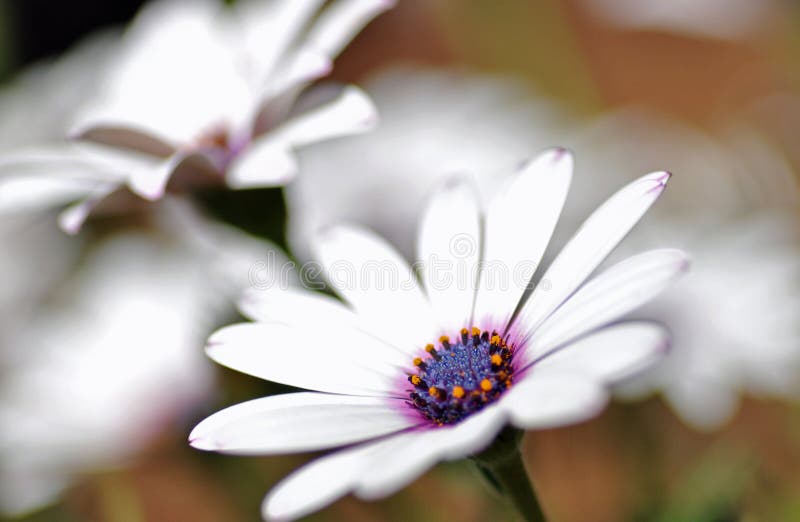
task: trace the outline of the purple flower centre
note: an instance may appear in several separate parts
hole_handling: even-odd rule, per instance
[[[415,358],[413,362],[417,372],[409,375],[408,380],[414,388],[408,390],[409,399],[406,403],[436,425],[457,423],[494,401],[511,386],[513,377],[513,348],[495,331],[490,332],[474,327],[462,329],[454,343],[446,335],[439,339],[439,350],[432,343],[425,347],[428,356]]]

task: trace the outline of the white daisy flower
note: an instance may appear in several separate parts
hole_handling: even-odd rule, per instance
[[[297,173],[294,149],[314,142],[369,130],[377,121],[374,105],[357,86],[305,92],[312,82],[330,72],[333,60],[366,23],[391,5],[391,0],[337,0],[321,10],[322,1],[246,0],[230,8],[215,0],[166,0],[146,6],[127,31],[115,52],[116,56],[99,81],[99,87],[79,109],[70,134],[88,145],[80,148],[32,149],[0,160],[0,183],[53,186],[67,181],[68,198],[82,200],[60,220],[66,230],[74,233],[96,204],[123,186],[149,201],[161,198],[174,175],[183,174],[174,183],[191,186],[224,183],[233,188],[268,187],[283,185]]]
[[[669,345],[667,333],[657,325],[638,321],[605,326],[655,295],[688,268],[685,254],[673,249],[652,250],[630,258],[583,283],[662,193],[670,174],[660,171],[641,177],[608,199],[587,220],[544,273],[539,284],[526,296],[532,266],[541,259],[564,204],[572,173],[572,155],[563,149],[552,149],[528,163],[499,189],[483,214],[470,183],[452,180],[435,194],[422,219],[418,248],[421,281],[399,254],[377,236],[358,228],[339,226],[321,232],[314,246],[326,278],[347,304],[313,292],[251,291],[241,303],[241,311],[257,322],[224,327],[209,338],[207,353],[218,363],[261,378],[310,390],[258,399],[230,407],[202,421],[189,436],[194,448],[241,454],[274,454],[342,448],[294,472],[270,492],[263,503],[264,518],[285,520],[311,513],[350,491],[367,500],[393,494],[438,461],[461,458],[484,450],[507,423],[522,429],[546,428],[576,422],[600,412],[608,397],[607,386],[657,361]]]

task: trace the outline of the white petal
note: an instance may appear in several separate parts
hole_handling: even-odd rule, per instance
[[[268,134],[254,140],[245,150],[238,154],[227,170],[226,181],[231,188],[240,189],[280,186],[289,182],[295,175],[298,169],[296,160],[290,146],[284,142],[276,140],[272,135]]]
[[[418,244],[418,254],[425,290],[442,327],[449,336],[464,327],[469,327],[476,286],[476,268],[479,260],[481,239],[479,205],[472,184],[464,180],[450,180],[446,185],[436,192],[423,215]]]
[[[665,289],[688,269],[689,261],[686,253],[673,249],[657,249],[628,258],[608,269],[590,281],[572,296],[557,311],[553,313],[535,333],[528,344],[536,349],[526,349],[524,357],[529,362],[551,348],[561,345],[590,331],[616,320],[653,298]]]
[[[455,426],[403,432],[383,440],[340,451],[314,461],[291,474],[274,488],[265,499],[262,510],[265,520],[292,520],[316,511],[353,490],[360,498],[373,499],[387,496],[402,488],[438,461],[462,458],[485,448],[505,423],[505,413],[496,407],[491,407]]]
[[[355,487],[359,472],[371,463],[373,454],[385,447],[391,447],[396,444],[396,436],[370,444],[359,445],[354,448],[335,452],[331,455],[320,458],[293,472],[275,486],[265,498],[262,504],[262,515],[265,520],[276,521],[284,521],[295,520],[322,508],[345,495]]]
[[[563,249],[546,272],[515,320],[522,331],[532,332],[571,294],[575,291],[616,246],[662,193],[671,174],[664,172],[656,172],[644,176],[626,186],[611,197],[590,216]]]
[[[40,211],[70,202],[85,196],[95,190],[98,182],[83,182],[72,179],[46,176],[17,176],[0,178],[0,213],[15,213],[28,210]]]
[[[540,372],[534,367],[501,398],[499,405],[508,412],[514,425],[524,429],[546,429],[576,423],[594,416],[600,412],[607,402],[609,394],[600,382],[585,375],[577,373],[560,373],[544,371]]]
[[[263,84],[272,76],[281,76],[274,73],[277,65],[283,58],[323,2],[322,0],[276,0],[271,2],[255,1],[240,1],[236,7],[242,25],[232,29],[242,33],[245,44],[245,52],[252,62],[256,82]],[[232,38],[240,36],[236,33]]]
[[[667,354],[670,338],[665,329],[655,324],[643,322],[630,322],[609,327],[545,355],[532,366],[538,373],[553,371],[558,373],[575,372],[581,373],[607,383],[621,380],[651,365]]]
[[[309,32],[307,42],[314,47],[321,50],[332,58],[338,55],[357,34],[375,17],[394,5],[394,0],[338,0],[324,10]]]
[[[74,235],[78,233],[91,212],[102,200],[120,187],[120,185],[114,184],[111,184],[98,187],[91,195],[65,208],[58,216],[58,223],[60,228],[66,233],[70,235]]]
[[[357,87],[349,85],[343,88],[341,93],[333,100],[307,112],[293,117],[286,123],[269,134],[274,140],[290,144],[295,147],[317,142],[332,138],[365,132],[373,128],[378,120],[377,111],[371,100],[362,90]]]
[[[128,182],[130,190],[145,199],[152,201],[160,199],[164,194],[168,181],[179,164],[187,158],[184,154],[177,153],[167,158],[154,161],[151,166],[137,169],[131,172]]]
[[[505,425],[508,419],[507,413],[499,407],[491,406],[472,416],[457,425],[426,430],[413,437],[409,435],[405,444],[375,456],[376,461],[380,461],[380,466],[371,466],[362,472],[359,484],[355,492],[358,497],[370,500],[386,497],[404,487],[438,462],[445,460],[454,460],[478,453],[489,445],[497,434]]]
[[[511,317],[545,251],[562,209],[571,180],[573,164],[572,154],[563,149],[553,149],[541,154],[528,164],[503,187],[491,201],[487,212],[484,251],[480,280],[475,306],[475,319],[477,323],[490,322],[496,325],[505,325]]]
[[[357,315],[346,305],[333,297],[315,292],[291,289],[271,288],[263,290],[249,288],[237,304],[242,314],[256,321],[278,322],[296,326],[304,326],[309,324],[322,325],[332,325],[338,328],[345,326],[354,328],[368,335],[374,336],[381,344],[393,345],[392,339],[382,339],[380,331]],[[411,360],[406,353],[398,349],[402,357],[394,362],[406,366]]]
[[[320,325],[292,326],[275,323],[248,323],[230,326],[215,332],[208,341],[207,352],[212,359],[223,365],[244,373],[275,382],[322,392],[377,396],[396,396],[402,372],[389,361],[393,359],[405,360],[403,355],[365,334],[347,327],[336,328],[331,325]]]
[[[226,14],[219,2],[196,1],[153,2],[143,9],[125,33],[124,44],[104,82],[102,94],[92,101],[79,116],[77,130],[98,127],[123,127],[175,146],[193,143],[204,130],[216,128],[221,123],[236,127],[251,113],[254,95],[246,77],[241,73],[242,64],[236,57],[228,35],[221,30]]]
[[[18,212],[30,209],[38,210],[64,204],[89,196],[100,188],[119,177],[113,172],[105,172],[84,149],[70,145],[65,145],[18,151],[12,154],[6,154],[0,157],[0,212]]]
[[[300,87],[318,78],[325,76],[330,73],[333,67],[332,61],[320,51],[310,48],[296,50],[287,61],[273,74],[268,77],[262,93],[262,104],[267,104],[279,96],[285,94],[294,100]]]
[[[194,428],[188,439],[194,448],[242,454],[248,453],[261,454],[313,451],[341,446],[374,438],[403,430],[416,424],[411,416],[403,414],[402,409],[407,407],[402,400],[302,392],[266,397],[231,406],[207,418]]]
[[[356,312],[371,329],[410,354],[436,339],[440,331],[427,300],[422,292],[416,276],[404,259],[389,245],[379,237],[363,229],[343,226],[337,226],[321,232],[315,242],[316,251],[327,279],[334,289],[348,302],[352,305]]]
[[[247,317],[255,321],[268,321],[292,324],[311,322],[326,322],[351,325],[355,324],[357,317],[348,307],[333,297],[320,293],[304,290],[272,288],[261,290],[254,288],[249,288],[243,295],[238,304],[239,310]]]

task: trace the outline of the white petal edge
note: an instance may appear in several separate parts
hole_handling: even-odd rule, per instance
[[[301,114],[295,116],[269,134],[274,141],[291,144],[294,148],[328,139],[366,132],[374,128],[378,121],[378,112],[368,95],[358,87],[349,85],[344,87],[341,93],[333,100]]]
[[[278,0],[267,2],[249,0],[240,2],[236,6],[237,15],[242,22],[240,27],[233,28],[242,34],[228,35],[233,39],[242,36],[245,46],[245,51],[255,67],[254,75],[257,82],[265,82],[271,77],[282,76],[277,69],[279,63],[291,50],[292,46],[298,39],[323,2],[322,0],[306,0],[299,2],[295,0]]]
[[[528,371],[520,382],[516,383],[498,403],[510,416],[512,424],[523,429],[548,429],[577,423],[597,415],[607,404],[609,395],[604,385],[599,381],[587,375],[575,372],[538,371],[535,367]]]
[[[573,158],[570,152],[562,148],[553,148],[542,153],[522,167],[519,173],[512,177],[488,204],[485,227],[484,252],[482,259],[482,268],[475,305],[475,321],[504,325],[508,323],[545,251],[562,210],[572,178]]]
[[[495,404],[484,409],[462,422],[454,426],[431,429],[420,433],[418,437],[410,438],[407,443],[380,456],[381,466],[371,466],[362,472],[362,477],[355,491],[357,497],[367,500],[374,500],[391,495],[407,485],[440,461],[456,460],[479,452],[487,447],[508,421],[508,414]]]
[[[363,333],[347,327],[337,328],[329,324],[296,326],[277,323],[244,323],[226,327],[214,333],[208,340],[206,350],[208,356],[218,363],[241,372],[274,382],[321,392],[355,395],[392,397],[396,395],[398,378],[403,372],[392,360],[407,362],[406,358],[390,347]]]
[[[308,44],[320,50],[331,58],[336,57],[364,27],[374,18],[391,7],[396,3],[392,0],[337,0],[324,10],[310,30],[306,40]]]
[[[101,186],[94,190],[91,195],[65,208],[58,216],[58,225],[67,235],[75,235],[79,233],[83,225],[88,217],[94,209],[102,200],[121,187],[121,183]]]
[[[165,159],[159,160],[153,163],[152,166],[145,166],[131,171],[127,184],[131,191],[145,199],[151,201],[159,200],[164,195],[169,180],[177,167],[187,157],[181,153],[176,153]]]
[[[689,260],[687,253],[674,249],[657,249],[633,256],[618,263],[594,278],[576,292],[542,324],[529,341],[530,348],[526,349],[522,359],[523,363],[529,362],[551,348],[561,345],[590,331],[616,320],[652,299],[668,287],[688,270]]]
[[[412,416],[403,414],[402,409],[407,407],[401,399],[393,399],[301,392],[265,397],[234,405],[218,412],[205,419],[193,429],[189,437],[191,445],[198,449],[240,454],[275,454],[321,450],[369,440],[409,428],[422,421],[414,422]]]
[[[384,240],[366,229],[342,225],[327,228],[320,232],[313,244],[317,258],[321,263],[326,278],[337,293],[352,306],[370,330],[412,354],[437,338],[439,334],[439,327],[414,272],[401,255]]]
[[[276,485],[265,497],[261,508],[263,520],[279,522],[291,521],[312,513],[328,505],[352,490],[357,479],[357,473],[371,461],[373,455],[386,447],[391,448],[399,439],[400,435],[381,441],[359,445],[354,448],[338,451],[313,461],[290,474]]]
[[[522,332],[531,333],[582,284],[585,280],[627,234],[662,193],[670,176],[669,172],[655,172],[637,179],[620,190],[593,212],[559,254],[545,273],[515,319],[515,323]]]
[[[432,197],[423,215],[418,238],[418,256],[425,291],[444,331],[449,335],[469,325],[474,301],[476,285],[475,270],[478,264],[481,247],[481,226],[478,201],[473,185],[465,179],[450,179]]]
[[[270,134],[266,134],[255,139],[245,150],[238,154],[228,168],[226,176],[227,185],[234,189],[263,188],[281,186],[292,180],[296,174],[298,169],[297,161],[291,148],[286,142],[277,140]]]
[[[557,373],[578,372],[608,384],[622,380],[639,372],[652,365],[667,354],[670,343],[670,336],[664,328],[654,323],[642,322],[629,322],[608,327],[544,355],[540,360],[534,363],[533,368],[539,375],[552,371]]]
[[[388,345],[394,345],[391,339],[384,339],[380,332],[364,321],[346,305],[333,297],[316,292],[286,288],[271,288],[262,290],[254,288],[248,288],[238,302],[239,311],[245,316],[255,321],[276,322],[297,326],[303,326],[309,324],[322,325],[329,324],[338,328],[345,326],[354,328],[368,335],[374,336],[378,342]],[[408,363],[410,359],[405,355],[401,363]],[[407,352],[398,349],[401,354]]]
[[[254,321],[266,321],[281,322],[289,324],[301,324],[309,322],[319,322],[339,324],[356,324],[357,316],[344,304],[333,297],[313,291],[287,288],[270,288],[266,289],[248,288],[238,302],[238,308],[243,315]]]

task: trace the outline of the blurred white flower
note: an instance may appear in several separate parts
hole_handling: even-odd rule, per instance
[[[0,183],[6,193],[0,205],[13,204],[26,193],[45,192],[44,204],[80,199],[61,219],[62,228],[74,233],[95,205],[124,185],[144,199],[160,199],[174,174],[176,184],[200,185],[225,182],[233,188],[277,186],[289,181],[297,172],[294,149],[317,141],[370,129],[376,122],[375,108],[363,92],[354,86],[305,92],[310,83],[330,72],[332,61],[365,24],[392,4],[389,0],[338,0],[320,10],[323,1],[245,0],[230,8],[215,0],[165,0],[147,5],[115,46],[114,57],[99,75],[97,86],[78,108],[70,134],[92,146],[31,148],[0,160]]]
[[[304,149],[300,156],[303,174],[286,188],[289,240],[294,253],[301,259],[309,259],[308,238],[320,227],[333,222],[347,221],[369,226],[391,241],[408,257],[413,256],[414,226],[430,191],[445,177],[455,174],[479,175],[474,179],[482,192],[491,191],[495,180],[517,165],[533,150],[542,149],[557,142],[564,117],[552,106],[544,102],[530,103],[530,94],[520,85],[513,82],[450,71],[415,69],[409,67],[385,71],[366,81],[365,88],[381,113],[381,124],[368,134],[328,142]]]
[[[733,39],[749,36],[777,18],[777,14],[784,6],[777,0],[673,0],[668,2],[657,0],[582,0],[593,15],[607,23],[626,28],[659,30],[694,36]]]
[[[218,363],[269,380],[315,391],[260,398],[225,409],[200,423],[189,436],[192,445],[201,449],[250,454],[274,454],[343,448],[292,473],[267,496],[262,507],[265,518],[283,520],[298,518],[320,508],[351,491],[365,500],[383,497],[399,489],[439,461],[462,458],[484,449],[507,423],[522,428],[545,428],[577,422],[599,413],[607,399],[607,385],[644,368],[664,354],[669,339],[662,328],[642,321],[604,327],[660,292],[688,267],[683,252],[669,249],[654,250],[627,259],[583,284],[662,192],[669,176],[662,171],[646,175],[621,189],[590,216],[545,272],[543,282],[527,295],[529,277],[501,283],[495,278],[541,259],[560,214],[572,176],[572,156],[563,149],[551,149],[525,165],[499,189],[483,212],[472,183],[452,179],[436,192],[422,218],[417,250],[422,283],[404,259],[381,238],[356,227],[332,227],[317,235],[314,245],[327,280],[348,305],[312,292],[250,292],[241,304],[242,311],[257,322],[224,327],[209,338],[207,352]],[[472,248],[455,248],[453,238],[472,240]]]
[[[53,500],[77,476],[126,462],[167,426],[185,419],[194,407],[212,392],[212,371],[202,352],[203,338],[232,313],[231,298],[247,285],[247,267],[257,261],[272,261],[277,268],[284,260],[270,245],[225,228],[199,222],[185,207],[164,206],[158,229],[123,233],[91,244],[80,264],[69,267],[61,284],[50,281],[47,298],[12,317],[14,328],[3,336],[0,394],[0,512],[19,513],[35,509]],[[7,251],[32,277],[39,274],[40,263],[65,254],[60,244],[36,243],[42,257],[32,258],[30,249]],[[30,230],[22,228],[7,239],[15,242],[25,238]],[[18,274],[2,272],[3,287]],[[67,240],[50,221],[50,232]]]
[[[661,364],[646,374],[636,377],[619,390],[622,396],[638,397],[649,391],[660,391],[686,422],[697,429],[714,429],[729,420],[736,411],[740,394],[749,393],[758,396],[800,398],[800,250],[795,223],[776,213],[765,211],[757,214],[710,226],[695,223],[691,219],[657,220],[643,230],[692,252],[692,272],[656,300],[638,312],[637,316],[661,318],[673,335],[673,349]],[[653,243],[633,240],[643,246]]]
[[[697,429],[717,429],[735,414],[740,394],[796,399],[800,396],[800,251],[797,223],[798,190],[793,174],[782,155],[752,131],[736,127],[717,129],[715,137],[650,112],[629,110],[600,117],[577,133],[572,145],[590,160],[584,166],[595,175],[591,184],[576,179],[576,205],[567,209],[564,219],[575,224],[596,204],[599,194],[636,175],[629,165],[642,168],[655,164],[668,164],[677,175],[669,192],[625,244],[620,255],[667,242],[692,254],[692,273],[635,315],[662,320],[674,335],[673,349],[659,366],[620,388],[622,396],[639,396],[648,391],[661,391],[680,417]]]

